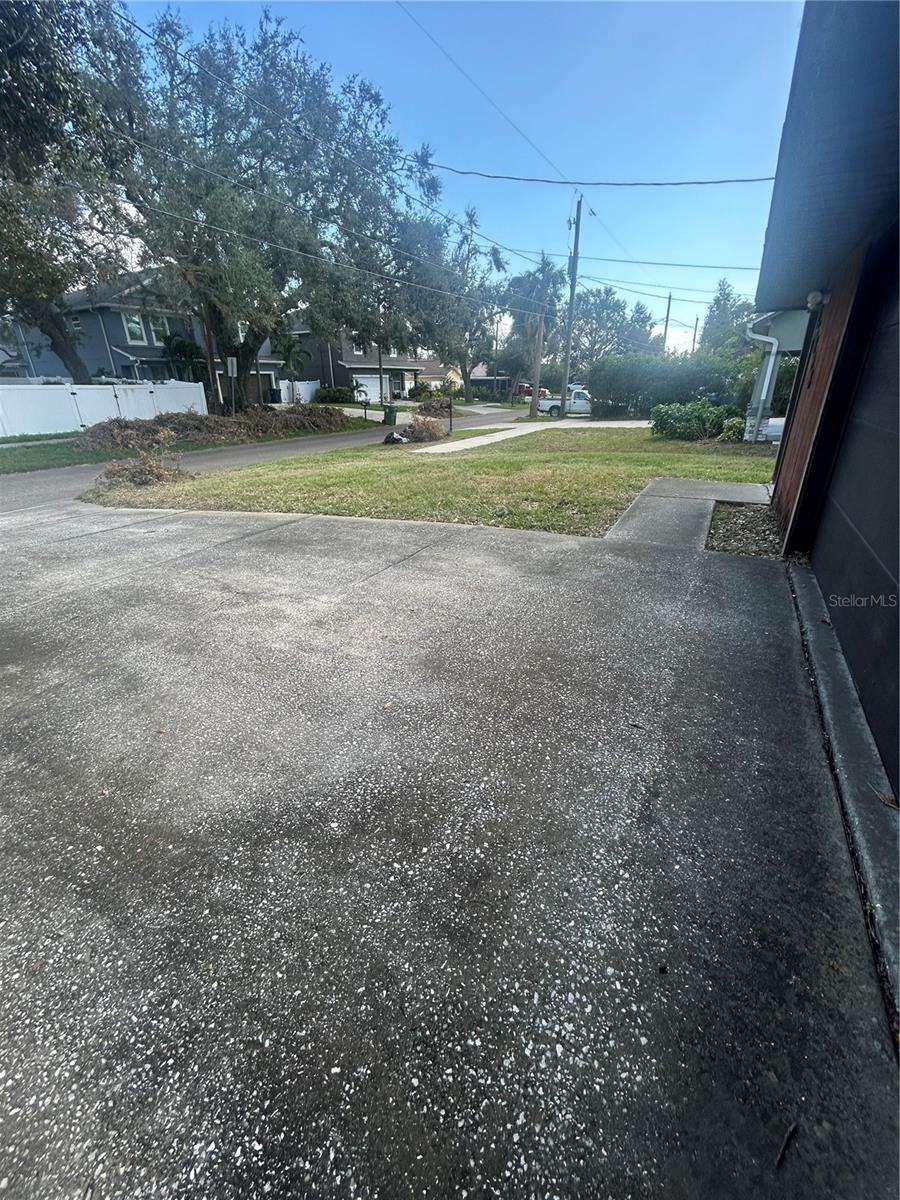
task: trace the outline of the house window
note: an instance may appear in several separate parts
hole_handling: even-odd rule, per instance
[[[155,345],[159,346],[164,344],[164,340],[169,333],[169,326],[167,316],[153,314],[148,317],[152,340]]]
[[[132,344],[146,344],[147,341],[142,319],[140,313],[123,311],[121,315],[125,331],[127,341]]]
[[[81,319],[79,315],[74,315],[70,317],[70,322],[72,329],[76,332],[80,331],[81,327]]]
[[[357,356],[362,356],[364,353],[364,348],[354,343],[353,346],[353,354]]]

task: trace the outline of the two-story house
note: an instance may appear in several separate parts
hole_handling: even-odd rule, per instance
[[[208,382],[205,343],[200,323],[190,314],[169,307],[153,287],[152,274],[130,275],[106,285],[67,296],[68,320],[79,355],[92,377],[152,381],[181,378]],[[69,377],[69,372],[50,347],[49,339],[37,329],[15,322],[9,347],[15,354],[15,373],[35,377]],[[266,340],[260,349],[258,369],[253,371],[247,387],[255,400],[257,387],[266,402],[280,378],[281,359]],[[165,344],[169,334],[178,335],[201,350],[194,363],[171,355]],[[217,364],[223,393],[227,397],[224,365]]]

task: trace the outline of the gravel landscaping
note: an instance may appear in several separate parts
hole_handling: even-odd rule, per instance
[[[734,554],[780,558],[782,539],[773,510],[768,505],[717,503],[706,545],[708,550]]]

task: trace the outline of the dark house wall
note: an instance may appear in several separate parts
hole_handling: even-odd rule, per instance
[[[784,532],[786,553],[808,553],[891,783],[898,789],[898,685],[900,593],[898,562],[898,479],[900,386],[898,364],[897,225],[867,240],[834,272],[829,299],[807,339],[776,471],[773,503]]]
[[[900,444],[898,437],[898,298],[896,257],[884,262],[882,277],[872,279],[870,286],[877,290],[871,335],[836,454],[812,548],[811,561],[857,687],[864,710],[895,790],[898,786],[898,664],[900,660],[898,558],[898,504]]]

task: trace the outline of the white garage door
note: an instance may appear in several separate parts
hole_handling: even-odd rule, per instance
[[[379,388],[379,377],[376,375],[354,375],[355,381],[364,391],[368,399],[369,403],[380,403]],[[362,401],[363,396],[358,393],[357,398]],[[387,377],[385,377],[385,386],[387,390]]]

